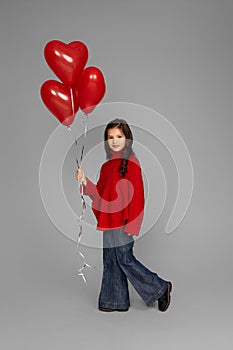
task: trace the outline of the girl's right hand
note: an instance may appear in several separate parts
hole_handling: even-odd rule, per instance
[[[75,176],[77,181],[79,181],[83,183],[85,187],[86,185],[86,179],[83,169],[79,168],[78,169],[76,172]]]

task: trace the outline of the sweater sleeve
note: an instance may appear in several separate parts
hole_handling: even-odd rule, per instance
[[[128,161],[128,170],[127,177],[133,186],[133,196],[128,206],[128,219],[124,229],[125,232],[135,235],[139,235],[144,213],[144,188],[141,170],[140,164],[137,158],[133,158],[133,159]]]
[[[98,181],[96,185],[87,177],[86,178],[86,186],[83,185],[83,193],[84,195],[88,195],[92,200],[94,200],[97,194],[97,192],[100,193],[103,187],[103,165],[100,172],[100,176]]]

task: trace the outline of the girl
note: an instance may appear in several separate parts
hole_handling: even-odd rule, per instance
[[[170,303],[170,295],[172,288],[172,283],[162,279],[156,273],[152,272],[136,259],[133,254],[134,239],[133,236],[138,236],[143,218],[144,204],[144,190],[140,164],[132,149],[133,137],[130,127],[124,119],[115,119],[107,124],[104,134],[106,157],[107,161],[102,165],[99,179],[96,185],[91,182],[85,175],[83,169],[79,168],[76,172],[76,179],[82,182],[84,195],[88,195],[92,200],[92,209],[97,221],[97,229],[103,231],[103,272],[101,288],[99,295],[98,306],[99,310],[108,312],[113,311],[128,311],[130,304],[128,285],[128,279],[148,307],[158,300],[159,311],[166,311]]]

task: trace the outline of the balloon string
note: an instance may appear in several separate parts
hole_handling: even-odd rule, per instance
[[[85,276],[84,273],[85,268],[92,268],[86,261],[84,254],[80,251],[79,246],[80,248],[81,237],[83,233],[83,229],[82,222],[86,209],[86,204],[83,193],[83,184],[81,181],[80,188],[80,194],[82,203],[82,207],[80,215],[78,219],[79,229],[76,248],[77,246],[77,252],[79,256],[82,266],[82,267],[78,269],[78,275],[81,276],[85,284],[87,284],[87,281]],[[84,114],[82,118],[82,120],[84,123],[84,139],[81,152],[80,160],[79,162],[77,156],[76,159],[76,163],[78,168],[80,168],[82,163],[84,151],[86,143],[87,133],[88,130],[87,125],[87,119],[88,115]],[[72,111],[74,116],[74,102],[73,91],[71,87],[70,89],[72,106]],[[78,150],[78,142],[76,138],[75,139],[75,144]]]
[[[86,144],[87,130],[87,121],[88,115],[86,114],[85,113],[82,117],[82,119],[84,123],[84,140],[82,149],[81,154],[80,161],[80,165],[81,165],[83,158],[84,149]]]
[[[73,91],[72,87],[70,87],[71,100],[72,114],[72,118],[75,114],[74,107],[74,100]]]
[[[86,205],[83,194],[83,187],[81,184],[81,193],[82,205],[82,209],[81,213],[79,217],[79,232],[77,242],[77,251],[79,255],[82,266],[82,267],[78,269],[78,273],[77,274],[82,277],[82,278],[86,285],[87,283],[87,281],[83,271],[86,267],[91,268],[92,268],[86,261],[84,254],[81,252],[79,248],[81,240],[82,232],[83,234],[82,223],[83,217],[86,210]]]

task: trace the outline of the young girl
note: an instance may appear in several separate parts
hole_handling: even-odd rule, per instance
[[[76,173],[76,179],[82,182],[84,195],[88,195],[92,200],[92,209],[97,221],[97,229],[103,231],[103,270],[102,283],[98,303],[99,310],[108,312],[113,311],[128,311],[130,304],[128,285],[128,279],[148,307],[158,300],[159,311],[166,311],[170,303],[170,295],[172,288],[172,283],[162,279],[156,273],[152,272],[136,259],[133,254],[134,239],[133,236],[138,236],[143,218],[144,204],[144,190],[140,164],[132,149],[133,137],[130,127],[124,119],[115,119],[107,124],[104,134],[106,157],[107,161],[102,165],[99,179],[96,185],[91,182],[85,175],[83,169],[79,168]]]

